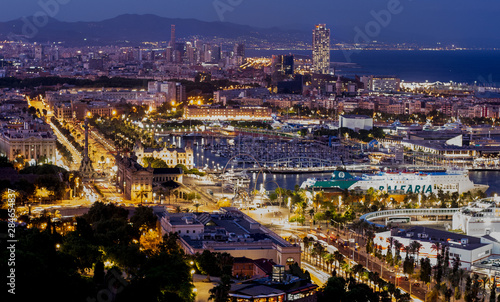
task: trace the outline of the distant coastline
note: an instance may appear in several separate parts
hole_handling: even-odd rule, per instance
[[[339,50],[331,50],[331,62],[337,65],[336,74],[351,77],[358,75],[395,75],[406,81],[415,82],[435,81],[447,82],[451,81],[455,82],[500,87],[500,50],[410,50],[406,51],[398,50],[365,50],[351,51],[350,57],[351,63],[347,60],[344,52]],[[302,56],[311,56],[310,50],[295,50],[289,49],[263,50],[247,49],[246,56],[251,57],[269,57],[274,54],[286,54],[290,53]]]
[[[330,51],[356,50],[361,51],[500,51],[500,48],[493,48],[477,47],[469,48],[465,47],[455,48],[438,48],[419,46],[404,48],[393,47],[389,46],[383,47],[357,47],[353,46],[347,47],[338,48],[340,47],[332,47]],[[301,48],[282,48],[260,47],[248,47],[247,50],[252,51],[279,51],[277,52],[286,51],[290,52],[299,51],[311,51],[311,47]]]

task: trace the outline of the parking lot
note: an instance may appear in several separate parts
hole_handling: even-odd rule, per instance
[[[472,268],[474,272],[481,274],[490,275],[499,275],[500,277],[500,258],[489,258],[491,259],[487,259],[473,263],[473,264]]]

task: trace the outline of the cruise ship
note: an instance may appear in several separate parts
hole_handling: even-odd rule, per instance
[[[332,175],[330,179],[325,179],[309,178],[301,184],[301,189],[307,189],[329,191],[340,190],[361,190],[365,191],[371,188],[382,191],[397,194],[419,193],[430,194],[432,193],[437,194],[440,189],[446,193],[458,192],[460,194],[473,190],[487,191],[488,186],[475,184],[470,180],[467,171],[450,171],[444,172],[410,172],[406,171],[388,172],[382,172],[372,175],[363,174],[361,177],[356,177],[345,171],[335,171]]]

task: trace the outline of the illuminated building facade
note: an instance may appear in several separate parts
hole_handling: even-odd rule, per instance
[[[108,102],[104,101],[82,101],[74,100],[76,101],[64,102],[60,102],[54,106],[54,115],[61,121],[65,120],[67,121],[71,119],[75,118],[79,120],[84,120],[88,112],[90,112],[92,116],[106,117],[110,117],[114,116],[118,114],[118,110]]]
[[[150,167],[145,168],[138,163],[136,157],[129,158],[118,155],[116,158],[116,164],[118,169],[116,178],[117,184],[123,193],[125,199],[129,200],[145,202],[152,201],[153,199],[153,173],[154,169]]]
[[[49,163],[55,163],[56,149],[56,137],[49,131],[35,131],[31,129],[27,129],[17,130],[9,129],[3,131],[0,135],[0,155],[6,156],[9,160],[13,160],[16,156],[23,156],[25,160],[33,160],[37,161],[44,156]]]
[[[318,24],[313,31],[313,41],[312,45],[313,57],[313,69],[314,73],[323,74],[329,73],[330,65],[330,29],[327,29],[325,24]]]
[[[205,120],[218,120],[222,121],[227,120],[271,120],[272,111],[270,108],[257,106],[234,106],[230,107],[210,106],[190,106],[185,109],[184,119]]]
[[[176,165],[181,164],[185,166],[189,169],[191,169],[194,167],[194,163],[193,150],[189,146],[184,148],[145,148],[139,140],[134,146],[133,151],[136,156],[139,163],[143,163],[143,159],[146,157],[152,157],[157,159],[161,159],[165,161],[169,168],[174,168]]]

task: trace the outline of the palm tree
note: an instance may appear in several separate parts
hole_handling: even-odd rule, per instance
[[[434,251],[436,251],[438,253],[440,252],[440,248],[441,246],[439,242],[434,242],[431,247],[431,252]]]
[[[222,273],[227,267],[231,267],[233,264],[233,257],[229,254],[225,252],[217,255],[217,263]]]
[[[418,266],[419,259],[419,255],[420,249],[422,246],[422,244],[421,243],[417,241],[413,241],[411,244],[413,252],[416,253],[417,257],[416,258],[416,262]]]
[[[397,261],[400,261],[401,256],[400,255],[401,249],[402,249],[404,245],[400,242],[398,240],[394,240],[394,242],[393,244],[395,248],[395,259],[396,257]]]
[[[371,287],[374,288],[375,288],[376,282],[377,284],[377,278],[378,280],[379,276],[378,272],[369,272],[369,279],[371,283]]]
[[[391,302],[392,301],[392,297],[395,297],[398,290],[395,286],[394,283],[390,282],[389,282],[387,286],[387,290],[391,298]]]
[[[367,283],[367,285],[371,287],[372,289],[374,286],[373,280],[374,276],[375,273],[371,271],[366,271]]]
[[[341,254],[338,250],[333,253],[333,256],[336,261],[335,268],[336,271],[338,266],[339,267],[340,267],[340,263],[344,260],[344,256],[345,255]]]
[[[335,262],[335,258],[333,254],[329,253],[328,253],[324,255],[324,260],[327,265],[327,270],[331,272],[331,265]]]
[[[385,205],[386,205],[390,195],[389,195],[387,191],[386,191],[379,196],[382,198],[384,206]]]
[[[314,244],[313,253],[315,253],[316,259],[316,265],[318,265],[318,259],[322,264],[322,259],[325,252],[325,249],[323,245],[318,242],[317,242]]]
[[[322,205],[324,202],[324,196],[322,192],[320,192],[316,194],[313,199],[313,206],[315,211],[317,212],[320,205]]]
[[[314,247],[316,246],[314,246],[311,251],[310,255],[316,259],[316,266],[317,264],[317,260],[318,252],[316,248]],[[317,242],[315,245],[318,244]]]
[[[392,237],[388,237],[386,240],[387,243],[389,243],[388,248],[390,250],[392,250],[392,248],[394,244],[394,243],[396,240],[391,236]]]
[[[228,295],[230,288],[230,277],[227,275],[223,275],[219,284],[213,288],[209,290],[210,296],[209,295],[209,300],[213,300],[215,302],[225,302],[229,301],[229,293]]]
[[[375,234],[372,230],[368,230],[365,232],[367,240],[366,245],[366,249],[367,255],[368,255],[373,252],[373,240],[375,236]]]
[[[458,272],[459,283],[459,287],[462,288],[463,284],[462,284],[467,274],[467,272],[463,269],[459,269]]]
[[[314,242],[314,239],[311,238],[306,236],[302,240],[304,246],[304,250],[309,256],[309,249],[310,245]]]
[[[363,265],[359,264],[357,264],[352,267],[352,270],[356,277],[362,273],[364,269]]]
[[[411,245],[407,245],[409,246],[404,246],[404,248],[403,248],[406,254],[406,257],[410,258],[409,257],[410,253],[411,255],[412,249]]]
[[[496,281],[496,277],[494,277],[493,280],[493,282],[490,282],[490,290],[491,288],[490,295],[490,301],[496,302],[496,293],[495,291],[497,287]]]
[[[350,276],[352,273],[351,267],[350,266],[348,262],[344,261],[342,261],[341,266],[341,267],[344,272],[344,277],[347,278],[349,273]]]
[[[382,280],[377,272],[376,271],[373,275],[373,279],[372,279],[374,286],[376,286],[377,291],[380,291],[381,280]]]
[[[364,270],[361,277],[366,285],[370,279],[370,273],[372,273],[366,270]]]
[[[310,217],[310,226],[312,229],[312,222],[313,224],[315,210],[312,208],[310,209],[309,209],[308,213]]]
[[[320,245],[322,246],[319,249],[319,254],[321,266],[322,270],[324,267],[324,257],[327,253],[324,246]]]

